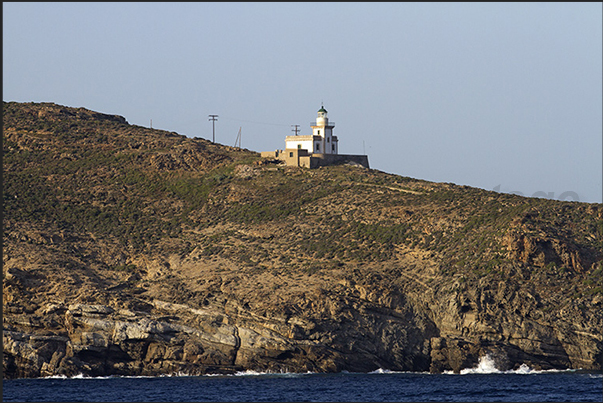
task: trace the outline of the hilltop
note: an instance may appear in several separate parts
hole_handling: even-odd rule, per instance
[[[475,366],[481,356],[491,355],[500,369],[517,368],[524,363],[538,369],[563,368],[602,369],[603,353],[603,205],[521,197],[446,183],[435,183],[349,165],[309,169],[283,166],[256,153],[174,133],[129,124],[125,118],[52,103],[3,103],[3,144],[4,214],[3,259],[4,376],[9,378],[58,375],[135,375],[229,373],[242,370],[306,372],[367,371],[378,369],[443,372]]]

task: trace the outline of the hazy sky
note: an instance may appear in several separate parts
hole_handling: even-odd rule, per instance
[[[233,146],[240,127],[243,147],[256,151],[283,149],[285,136],[293,134],[291,125],[300,124],[301,134],[311,134],[310,125],[323,101],[339,139],[340,154],[368,154],[372,169],[438,182],[448,182],[494,190],[559,198],[565,191],[566,199],[602,203],[602,87],[602,3],[592,3],[218,3],[3,3],[3,100],[49,102],[123,116],[131,123],[171,131],[191,137],[212,138],[212,125],[207,115],[217,113],[216,142]]]

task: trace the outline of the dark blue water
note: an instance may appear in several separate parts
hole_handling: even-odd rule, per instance
[[[58,378],[4,380],[3,385],[3,401],[11,401],[130,402],[265,401],[294,402],[312,401],[319,402],[357,401],[368,402],[402,401],[521,402],[603,402],[603,376],[599,373],[589,373],[578,371],[559,372],[501,373],[468,373],[461,375],[440,375],[417,373],[386,373],[354,374],[350,373],[328,374],[268,374],[228,376],[131,377],[79,378],[64,379]]]

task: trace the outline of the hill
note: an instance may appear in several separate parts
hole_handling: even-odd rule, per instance
[[[331,166],[313,170],[278,165],[254,152],[130,124],[122,117],[48,103],[3,103],[3,191],[4,213],[3,258],[4,378],[58,375],[133,375],[230,373],[242,370],[307,372],[370,371],[377,369],[441,372],[475,366],[481,356],[490,355],[501,369],[517,368],[524,363],[538,369],[563,368],[602,369],[603,205],[528,198],[446,183],[434,183],[347,165]]]

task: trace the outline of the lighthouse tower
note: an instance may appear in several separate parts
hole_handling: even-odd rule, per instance
[[[337,137],[333,135],[333,129],[336,125],[332,122],[329,122],[326,109],[321,104],[321,108],[318,111],[316,121],[311,123],[314,139],[313,144],[314,142],[312,153],[319,154],[338,154],[338,141]]]

